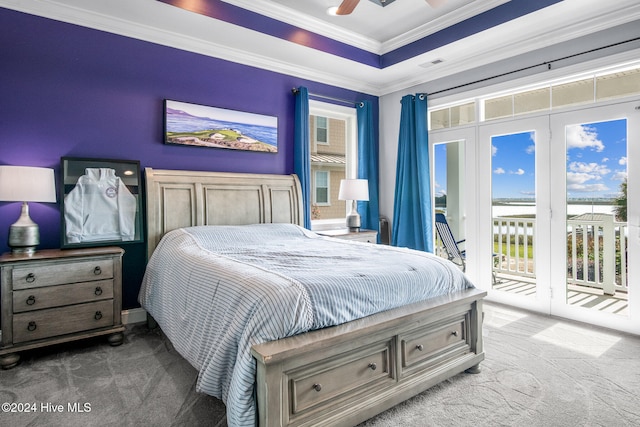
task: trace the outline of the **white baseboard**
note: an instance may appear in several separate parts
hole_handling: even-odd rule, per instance
[[[139,323],[143,323],[147,321],[147,315],[146,311],[142,308],[136,308],[134,309],[123,310],[121,315],[122,317],[122,322],[124,325],[131,324]]]

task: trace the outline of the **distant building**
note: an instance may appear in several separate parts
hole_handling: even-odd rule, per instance
[[[312,219],[344,218],[346,211],[345,201],[338,200],[340,181],[345,178],[346,172],[346,122],[343,120],[311,115],[310,120],[310,146],[312,209]]]

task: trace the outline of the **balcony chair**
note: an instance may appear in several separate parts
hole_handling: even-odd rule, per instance
[[[455,239],[444,214],[440,213],[436,213],[435,218],[436,230],[449,260],[459,266],[462,270],[464,272],[466,268],[466,251],[461,249],[459,245],[467,239],[463,239],[458,241]],[[492,278],[494,284],[498,283],[495,272],[492,268]],[[497,253],[493,253],[493,258],[499,257]]]

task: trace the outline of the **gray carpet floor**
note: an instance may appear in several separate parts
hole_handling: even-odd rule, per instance
[[[485,304],[484,338],[486,357],[479,375],[460,374],[393,408],[364,423],[360,427],[440,426],[640,426],[640,337],[620,333],[538,315],[498,305]],[[31,412],[0,412],[0,426],[226,426],[224,405],[217,399],[195,392],[196,371],[178,355],[159,330],[148,330],[145,325],[128,326],[124,344],[118,347],[111,347],[99,338],[26,352],[20,365],[12,370],[0,371],[0,403],[13,402],[27,405]],[[63,405],[62,412],[53,412],[57,405]],[[84,411],[69,411],[75,407]]]

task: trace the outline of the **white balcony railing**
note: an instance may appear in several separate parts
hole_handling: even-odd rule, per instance
[[[535,228],[536,220],[531,218],[493,217],[494,253],[499,254],[494,259],[494,272],[526,277],[535,277],[535,265],[534,248]]]
[[[627,278],[627,224],[614,221],[613,215],[584,215],[567,220],[567,279],[569,284],[587,286],[602,289],[605,294],[612,295],[617,291],[627,291],[628,287]]]
[[[627,223],[614,221],[613,215],[596,215],[575,216],[567,221],[567,283],[601,289],[606,294],[612,295],[617,291],[628,292],[627,267]],[[535,234],[536,222],[535,218],[493,217],[494,252],[499,256],[494,257],[493,273],[535,278]],[[436,255],[444,251],[436,239]]]

